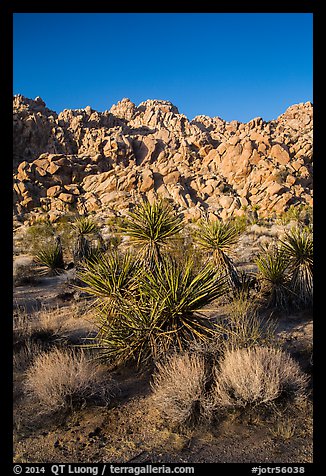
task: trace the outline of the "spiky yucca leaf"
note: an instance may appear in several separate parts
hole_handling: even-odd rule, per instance
[[[226,292],[226,278],[216,271],[212,265],[206,265],[195,275],[193,271],[193,261],[189,260],[182,266],[171,258],[167,257],[162,260],[160,266],[143,274],[141,283],[143,292],[155,300],[166,301],[166,305],[169,315],[173,316],[185,316],[194,312],[207,305],[222,295]]]
[[[165,258],[160,264],[152,270],[144,270],[139,280],[138,296],[121,299],[117,308],[117,314],[115,319],[104,324],[101,331],[96,338],[96,345],[101,348],[102,356],[120,363],[132,359],[139,363],[150,362],[163,352],[173,347],[181,350],[187,347],[194,339],[207,340],[214,332],[212,322],[200,310],[226,291],[226,278],[219,275],[213,267],[208,265],[200,271],[198,275],[192,274],[192,264],[188,263],[182,268],[173,260]]]
[[[288,271],[290,275],[290,284],[293,291],[298,297],[298,305],[302,304],[307,305],[312,303],[313,295],[313,239],[312,232],[306,228],[305,229],[297,228],[291,230],[281,242],[283,251],[288,263]]]
[[[287,260],[283,251],[277,247],[273,247],[270,249],[265,249],[258,257],[255,261],[258,269],[258,278],[262,283],[262,290],[267,298],[268,306],[284,310],[288,308],[291,295],[291,293],[287,276]]]
[[[82,290],[96,297],[95,305],[98,307],[100,324],[103,325],[109,320],[114,318],[118,312],[119,304],[122,298],[130,293],[134,293],[137,287],[137,280],[140,270],[139,263],[128,253],[122,256],[115,252],[107,254],[101,254],[90,260],[82,262],[82,267],[78,274],[78,278],[87,286],[82,288]]]
[[[147,199],[143,199],[136,207],[134,211],[129,213],[128,220],[122,225],[121,229],[130,239],[131,243],[135,245],[140,250],[143,260],[148,264],[152,266],[154,262],[161,261],[161,249],[166,246],[171,238],[181,231],[183,227],[181,218],[176,215],[171,205],[164,200],[159,199],[151,204]]]
[[[56,241],[55,243],[51,243],[47,244],[42,248],[38,252],[35,257],[36,262],[44,267],[43,274],[46,273],[57,275],[64,271],[64,267],[63,250],[60,242]]]
[[[141,287],[143,298],[149,303],[161,302],[161,320],[162,330],[171,333],[176,345],[181,349],[195,338],[204,340],[212,333],[210,319],[199,311],[219,297],[227,292],[226,277],[219,274],[211,265],[207,265],[195,275],[193,271],[193,264],[190,260],[182,266],[170,258],[164,258],[159,266],[144,273],[141,280]]]
[[[77,232],[78,236],[85,236],[93,233],[97,233],[98,232],[98,228],[97,226],[90,217],[82,216],[75,221],[72,225]]]
[[[131,361],[135,361],[138,366],[142,365],[146,365],[154,359],[164,350],[168,349],[171,338],[167,333],[162,332],[161,326],[162,304],[157,302],[150,305],[136,301],[122,299],[119,303],[118,314],[119,318],[111,322],[104,324],[101,330],[98,334],[93,345],[99,349],[101,358],[118,364],[122,364]]]
[[[194,237],[201,249],[211,254],[213,259],[214,265],[218,267],[222,267],[228,274],[232,286],[239,287],[240,283],[239,277],[237,271],[230,255],[233,247],[237,242],[241,233],[241,229],[232,222],[223,222],[218,220],[214,221],[206,220],[201,220],[199,223],[199,228]]]

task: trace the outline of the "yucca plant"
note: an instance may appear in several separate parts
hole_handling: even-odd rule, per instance
[[[162,304],[157,302],[149,306],[148,303],[139,302],[139,300],[125,299],[121,299],[119,303],[117,319],[103,324],[91,347],[96,347],[99,351],[100,358],[116,364],[123,364],[130,361],[136,362],[137,366],[143,366],[150,365],[153,359],[157,358],[161,352],[168,349],[170,343],[172,338],[168,333],[164,333],[161,328]]]
[[[43,266],[41,272],[43,274],[57,275],[63,272],[65,265],[63,257],[63,252],[61,244],[59,237],[58,236],[54,242],[50,243],[46,243],[43,247],[39,249],[35,256],[35,262]]]
[[[181,351],[187,342],[195,337],[199,339],[205,339],[211,332],[210,320],[204,314],[200,313],[200,310],[227,292],[226,276],[221,274],[211,265],[207,265],[195,274],[193,271],[193,261],[189,260],[182,266],[174,260],[170,258],[164,258],[161,263],[160,266],[143,274],[141,282],[141,288],[146,297],[149,302],[159,302],[163,304],[162,327],[165,331],[175,333],[176,341]]]
[[[95,235],[101,241],[101,236],[97,226],[90,217],[82,216],[77,219],[72,225],[77,235],[76,242],[73,251],[74,261],[77,262],[84,260],[94,259],[99,253],[103,247],[101,242],[100,245],[94,246],[89,238],[90,236]]]
[[[236,288],[240,286],[240,280],[236,268],[230,255],[233,247],[238,241],[240,234],[240,228],[231,222],[201,220],[199,223],[199,228],[194,236],[195,241],[199,244],[200,248],[211,255],[213,262],[216,267],[221,267],[228,275],[231,286]]]
[[[81,262],[81,268],[77,275],[81,282],[86,285],[80,289],[96,298],[94,304],[97,308],[98,314],[98,321],[101,334],[102,332],[101,328],[119,314],[119,306],[124,297],[135,294],[138,284],[138,278],[140,271],[139,263],[134,259],[130,253],[124,255],[120,255],[116,252],[104,254],[103,253],[92,259]]]
[[[226,292],[226,277],[222,276],[210,265],[206,265],[198,274],[194,275],[192,262],[188,262],[182,267],[170,258],[163,258],[160,264],[153,269],[145,269],[139,279],[138,296],[136,292],[119,301],[116,318],[102,327],[102,332],[97,336],[95,345],[100,348],[102,356],[118,363],[122,363],[132,359],[136,361],[138,365],[151,362],[161,354],[172,348],[183,350],[195,339],[205,341],[214,333],[214,327],[210,319],[204,314],[199,311]]]
[[[181,218],[175,214],[173,207],[165,200],[159,199],[151,204],[146,197],[138,204],[133,212],[129,212],[128,219],[121,227],[121,231],[126,235],[130,237],[130,242],[138,248],[141,254],[142,259],[146,265],[153,267],[155,263],[159,263],[162,259],[162,250],[166,248],[169,242],[175,235],[181,231],[183,227]]]
[[[90,217],[84,216],[82,216],[77,218],[75,222],[72,224],[73,228],[77,231],[78,236],[84,236],[89,235],[93,233],[97,233],[98,232],[98,228],[97,226]]]
[[[296,228],[291,230],[281,242],[281,246],[286,259],[288,263],[288,270],[290,277],[290,287],[297,297],[297,305],[308,305],[312,304],[313,294],[313,236],[311,231],[307,228]]]
[[[264,249],[255,261],[258,269],[258,279],[262,284],[262,291],[267,300],[268,307],[274,307],[278,309],[284,310],[288,309],[292,293],[289,286],[289,282],[287,274],[287,267],[288,263],[284,252],[278,246],[274,246],[268,249]]]

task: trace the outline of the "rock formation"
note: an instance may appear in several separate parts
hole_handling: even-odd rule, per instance
[[[14,97],[14,213],[21,218],[28,213],[46,212],[52,221],[69,210],[84,213],[101,211],[108,214],[123,214],[137,195],[146,195],[150,201],[159,195],[172,200],[187,220],[199,218],[204,211],[218,216],[224,219],[232,215],[241,215],[245,209],[259,205],[259,216],[266,217],[283,212],[292,204],[300,203],[312,205],[312,149],[313,107],[310,102],[293,105],[275,120],[268,122],[258,117],[246,123],[224,121],[218,117],[197,116],[190,122],[170,101],[148,100],[136,106],[128,99],[124,99],[103,113],[95,111],[88,106],[84,109],[66,110],[58,114],[48,109],[40,97],[32,100],[19,95]]]

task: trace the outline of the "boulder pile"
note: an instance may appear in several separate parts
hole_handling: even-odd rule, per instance
[[[47,108],[43,100],[37,96],[34,101],[18,94],[13,100],[14,156],[14,213],[21,218],[31,213],[47,213],[52,221],[68,211],[83,213],[101,212],[113,215],[124,214],[137,196],[147,196],[150,201],[160,196],[170,199],[187,220],[198,219],[204,212],[225,219],[233,215],[241,215],[252,208],[259,209],[259,216],[266,217],[284,212],[292,205],[300,203],[312,206],[313,187],[312,182],[313,108],[310,102],[293,105],[275,120],[266,122],[259,116],[246,123],[235,121],[227,122],[218,117],[198,116],[190,121],[170,101],[148,100],[137,106],[126,98],[102,113],[89,108],[73,110],[65,110],[59,114]]]

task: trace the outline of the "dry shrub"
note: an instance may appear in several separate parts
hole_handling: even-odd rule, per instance
[[[21,307],[17,307],[13,314],[13,340],[15,344],[22,342],[25,340],[29,339],[32,333],[32,322],[30,317],[25,308]]]
[[[62,409],[66,410],[75,408],[89,401],[108,403],[114,387],[113,382],[105,369],[96,365],[95,363],[89,360],[84,352],[78,352],[70,350],[61,350],[57,348],[47,353],[43,353],[37,356],[33,364],[26,372],[25,391],[31,397],[36,400],[39,406],[40,413],[52,413]]]
[[[83,337],[87,336],[94,330],[94,326],[84,318],[77,317],[78,309],[65,307],[52,309],[45,307],[31,315],[22,308],[18,308],[14,314],[13,327],[14,344],[23,344],[25,340],[32,340],[40,342],[49,343],[72,342],[77,344],[81,342]]]
[[[301,370],[298,363],[292,359],[290,355],[279,349],[258,346],[253,348],[230,350],[226,352],[219,365],[215,370],[214,382],[209,396],[206,401],[205,409],[209,413],[219,409],[227,408],[244,407],[248,405],[259,405],[273,402],[282,397],[286,399],[297,399],[306,395],[307,377]]]
[[[13,355],[13,370],[16,372],[24,371],[30,366],[33,361],[42,351],[42,347],[37,343],[30,339],[26,339],[22,345]]]
[[[274,347],[276,344],[275,332],[276,334],[276,323],[269,319],[259,317],[257,304],[253,298],[247,296],[243,293],[239,293],[226,308],[227,315],[222,322],[217,323],[216,326],[219,333],[219,338],[217,342],[219,352],[223,353],[229,350],[234,350],[240,348],[247,348],[257,346],[263,346]]]
[[[55,309],[50,309],[44,308],[34,314],[30,314],[23,308],[18,308],[14,314],[13,323],[13,330],[14,344],[20,345],[24,344],[26,340],[42,341],[45,343],[58,341],[66,337],[67,327],[66,323],[67,319],[66,314],[67,311],[59,308]]]
[[[174,354],[167,359],[166,362],[157,364],[157,369],[153,377],[152,387],[154,392],[153,397],[154,404],[160,411],[163,418],[173,426],[180,426],[184,424],[190,424],[199,418],[201,411],[201,403],[204,394],[207,378],[205,366],[205,361],[203,357],[192,353],[185,353],[181,354]]]

